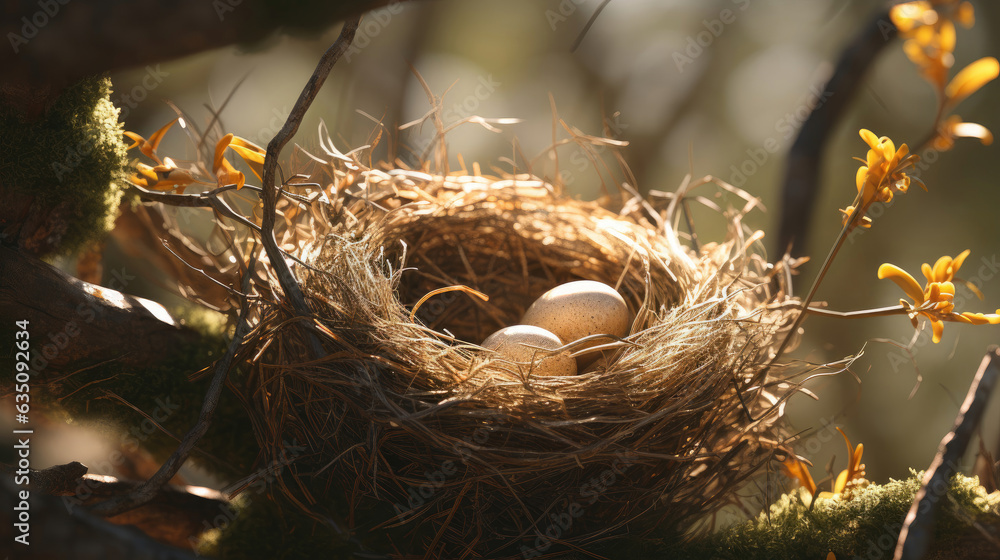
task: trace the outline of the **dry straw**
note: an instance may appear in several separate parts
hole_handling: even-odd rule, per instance
[[[740,219],[755,203],[744,193],[711,178],[651,199],[623,193],[587,203],[565,196],[559,187],[529,175],[434,174],[408,169],[376,169],[337,151],[327,139],[324,157],[301,157],[292,165],[318,185],[299,198],[280,201],[278,240],[300,262],[299,279],[314,311],[311,317],[297,317],[282,303],[258,301],[257,323],[241,354],[251,365],[242,388],[265,450],[278,458],[289,440],[306,446],[281,482],[290,497],[314,515],[338,514],[358,532],[391,530],[393,548],[447,558],[539,554],[557,543],[577,548],[621,534],[675,536],[735,500],[736,490],[785,448],[780,420],[784,400],[794,389],[786,367],[764,367],[796,312],[787,288],[788,267],[768,264]],[[575,377],[511,376],[509,363],[477,345],[491,332],[515,323],[535,298],[558,284],[582,278],[618,287],[635,318],[628,338],[605,340],[596,364]],[[745,198],[743,210],[727,212],[728,239],[691,249],[676,228],[684,193],[710,182]],[[317,359],[309,353],[310,337],[318,338],[326,355]]]

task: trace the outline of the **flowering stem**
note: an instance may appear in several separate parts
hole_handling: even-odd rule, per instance
[[[887,307],[847,312],[833,311],[815,307],[810,307],[805,310],[810,314],[829,317],[846,318],[868,318],[904,314],[908,311],[901,305]]]
[[[930,146],[933,141],[937,136],[945,110],[947,104],[943,86],[939,86],[937,93],[938,102],[936,112],[931,129],[925,138],[918,144],[916,150],[910,153],[919,154],[925,149]]]
[[[814,298],[819,286],[833,261],[843,244],[861,208],[856,206],[850,215],[826,258],[818,275],[814,281],[808,294],[801,304],[803,311],[797,315],[791,327],[779,346],[774,356],[769,362],[767,368],[780,358],[805,318],[810,305]]]

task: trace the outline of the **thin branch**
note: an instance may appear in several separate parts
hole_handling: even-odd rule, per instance
[[[261,232],[261,228],[243,216],[233,210],[225,201],[218,197],[220,193],[230,189],[226,186],[198,194],[185,194],[151,191],[132,184],[132,189],[138,192],[143,199],[179,207],[196,207],[211,208],[220,214],[237,222],[259,233]]]
[[[569,52],[575,52],[582,42],[586,35],[597,19],[603,10],[611,0],[603,0],[601,4],[596,9],[592,15],[588,20],[584,27],[578,35],[571,47]]]
[[[847,312],[834,311],[816,307],[810,307],[806,310],[809,314],[821,316],[852,319],[861,318],[867,318],[906,314],[907,310],[901,305],[887,307],[863,310]]]
[[[979,424],[985,411],[988,399],[1000,373],[1000,347],[991,346],[982,361],[958,415],[953,429],[942,439],[937,452],[923,478],[921,486],[905,518],[895,549],[894,560],[917,560],[924,557],[932,536],[934,519],[941,500],[945,497],[956,468]]]
[[[262,242],[271,265],[286,296],[291,302],[296,312],[301,315],[307,315],[309,311],[303,293],[279,249],[273,232],[276,209],[276,190],[274,182],[278,156],[283,148],[296,132],[306,112],[318,93],[334,65],[350,46],[360,21],[360,16],[345,21],[339,37],[321,58],[314,72],[301,93],[284,125],[268,144],[265,157],[262,178],[262,195],[263,213],[261,231]]]
[[[180,444],[152,477],[139,485],[126,494],[98,503],[90,508],[94,514],[106,517],[117,515],[135,508],[152,500],[178,471],[203,435],[207,432],[219,400],[224,383],[236,353],[250,329],[249,322],[250,305],[247,297],[241,301],[241,310],[233,338],[228,347],[226,352],[216,365],[216,369],[204,399],[198,421],[186,435]],[[250,287],[251,272],[255,267],[256,251],[254,251],[247,271],[243,272],[242,293],[249,293]]]

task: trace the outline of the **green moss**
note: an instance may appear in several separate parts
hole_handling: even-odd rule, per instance
[[[206,326],[212,321],[191,320],[188,325],[198,329],[204,335],[190,346],[176,348],[169,359],[140,369],[126,368],[117,363],[104,363],[69,376],[58,390],[41,392],[41,397],[59,401],[58,405],[75,421],[103,425],[112,439],[118,440],[127,450],[142,446],[162,461],[177,447],[177,441],[161,432],[146,416],[151,416],[178,438],[182,438],[198,419],[212,371],[193,381],[189,378],[194,374],[211,365],[225,350],[229,340],[217,321],[212,329]],[[246,476],[251,470],[259,450],[251,426],[241,403],[231,391],[224,389],[209,429],[191,457],[205,469],[225,478]],[[127,402],[145,414],[140,413],[121,401]]]
[[[861,557],[867,559],[891,558],[905,516],[921,483],[922,472],[911,471],[911,477],[900,481],[891,480],[885,485],[871,484],[852,499],[820,498],[810,512],[808,495],[800,491],[784,495],[770,507],[770,519],[764,512],[755,518],[690,544],[682,552],[670,555],[677,558],[707,558],[749,560],[778,558],[797,559],[823,559],[832,551],[838,559]],[[950,498],[941,509],[935,527],[935,546],[943,546],[969,528],[956,508],[974,518],[998,520],[997,509],[1000,499],[997,495],[987,495],[977,479],[958,474],[952,479],[949,491]]]
[[[113,227],[116,209],[122,196],[127,166],[126,150],[118,117],[119,111],[110,100],[111,82],[106,76],[85,79],[65,89],[53,105],[38,119],[28,120],[8,107],[0,107],[0,184],[5,197],[29,197],[34,199],[33,212],[43,214],[57,208],[56,223],[44,223],[47,241],[41,253],[68,253],[104,235]],[[15,220],[16,216],[4,216],[0,209],[0,216],[6,221]],[[21,231],[22,237],[34,233]]]

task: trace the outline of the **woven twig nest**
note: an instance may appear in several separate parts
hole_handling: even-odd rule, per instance
[[[245,393],[256,413],[258,435],[278,457],[290,440],[306,447],[290,467],[298,484],[284,483],[290,495],[310,510],[322,506],[343,513],[355,532],[392,529],[394,549],[450,557],[533,555],[565,546],[584,546],[612,536],[652,531],[675,536],[732,501],[734,491],[772,457],[780,439],[778,404],[789,387],[775,378],[780,369],[763,367],[793,312],[774,267],[752,253],[737,212],[731,213],[728,240],[692,249],[679,241],[672,212],[635,196],[605,197],[604,205],[567,198],[555,187],[533,177],[436,176],[407,170],[378,171],[354,163],[327,176],[328,187],[307,213],[286,205],[283,245],[303,262],[298,276],[316,314],[295,320],[279,306],[264,308],[246,351],[257,359]],[[535,298],[561,283],[584,278],[617,287],[634,318],[629,337],[607,343],[602,358],[574,377],[511,375],[510,363],[478,345],[493,331],[516,323]],[[460,284],[487,295],[489,302],[456,290],[425,298],[432,291]],[[317,338],[327,356],[317,360],[305,357]]]

